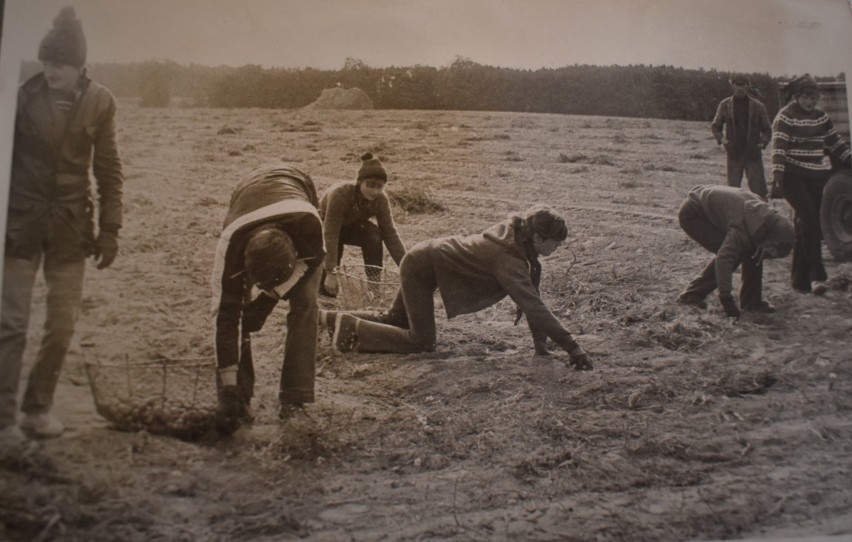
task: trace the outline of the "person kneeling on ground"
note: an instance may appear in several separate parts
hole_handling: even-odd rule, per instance
[[[250,334],[259,331],[278,301],[283,299],[289,302],[284,360],[281,372],[279,397],[281,418],[285,418],[299,410],[303,404],[314,401],[315,365],[318,313],[318,295],[322,262],[325,254],[315,186],[308,175],[285,163],[255,169],[239,183],[231,198],[230,205],[216,249],[212,281],[219,406],[216,415],[216,427],[221,434],[230,435],[244,423],[252,422],[250,404],[254,387],[254,373]]]
[[[334,185],[321,195],[319,209],[323,222],[324,237],[328,252],[325,261],[325,271],[320,293],[334,297],[338,291],[338,280],[335,270],[342,260],[344,244],[361,247],[367,278],[375,282],[380,281],[383,264],[383,242],[386,246],[395,263],[399,265],[405,253],[405,248],[396,229],[388,196],[384,190],[387,183],[387,174],[381,162],[370,153],[365,153],[355,182],[341,182]],[[369,220],[376,217],[376,225]]]
[[[691,238],[716,255],[707,265],[700,276],[694,279],[679,296],[678,301],[682,304],[706,308],[705,297],[718,287],[720,301],[727,316],[737,318],[741,315],[732,295],[732,276],[737,267],[742,263],[742,283],[740,293],[740,303],[743,311],[772,312],[774,307],[762,299],[762,259],[767,258],[782,258],[791,252],[794,240],[792,224],[758,196],[746,190],[718,185],[706,185],[693,188],[681,206],[678,215],[680,226]]]
[[[392,307],[386,313],[324,311],[320,316],[321,324],[328,326],[334,321],[333,345],[340,351],[411,353],[436,350],[434,291],[439,290],[448,317],[475,312],[490,306],[509,295],[526,316],[533,336],[536,354],[547,354],[546,342],[548,337],[569,353],[571,365],[578,369],[587,370],[592,368],[591,360],[569,332],[545,305],[539,294],[541,267],[537,257],[551,255],[567,237],[567,227],[563,218],[548,208],[537,206],[527,210],[523,215],[514,215],[479,234],[439,238],[418,243],[403,257],[400,269],[401,286]]]

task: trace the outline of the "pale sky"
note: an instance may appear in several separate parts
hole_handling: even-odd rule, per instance
[[[82,21],[89,48],[89,63],[172,59],[180,63],[305,67],[339,69],[347,57],[355,57],[374,67],[422,65],[447,66],[458,54],[483,64],[521,68],[559,67],[576,63],[602,65],[645,64],[791,75],[807,71],[819,75],[833,75],[848,69],[852,55],[852,9],[848,0],[155,0],[7,0],[1,54],[6,63],[17,64],[20,59],[35,59],[38,45],[62,5],[73,5]]]

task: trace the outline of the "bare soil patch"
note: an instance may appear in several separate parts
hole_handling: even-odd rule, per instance
[[[382,111],[143,109],[123,103],[118,124],[127,177],[122,251],[113,269],[89,269],[78,345],[66,364],[57,398],[57,410],[70,429],[61,439],[36,444],[24,461],[0,469],[0,538],[15,540],[397,540],[674,540],[852,533],[852,350],[852,267],[826,259],[836,288],[823,297],[795,294],[788,285],[789,259],[767,263],[764,290],[779,312],[727,322],[714,299],[705,312],[675,304],[676,293],[702,268],[709,255],[685,237],[672,217],[692,185],[724,182],[724,165],[705,123],[504,113]],[[213,355],[208,286],[213,251],[233,185],[244,172],[263,162],[282,159],[302,165],[322,190],[338,179],[353,179],[364,151],[379,155],[390,174],[389,188],[424,187],[446,210],[418,213],[396,211],[404,242],[479,230],[532,203],[544,202],[564,212],[570,223],[569,245],[544,261],[543,297],[597,361],[593,372],[572,372],[562,354],[536,358],[526,324],[512,326],[514,307],[508,300],[474,315],[439,321],[439,350],[427,355],[340,355],[321,344],[316,402],[304,416],[284,425],[277,420],[276,392],[285,331],[283,310],[276,311],[257,340],[258,383],[255,424],[226,442],[208,438],[193,443],[143,432],[118,432],[96,414],[82,363],[87,350],[112,361]],[[31,345],[39,337],[39,312],[34,316]]]

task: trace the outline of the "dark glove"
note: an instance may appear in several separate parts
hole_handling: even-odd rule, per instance
[[[591,360],[587,353],[579,346],[578,346],[569,352],[570,364],[575,370],[593,370],[593,365]]]
[[[243,306],[242,323],[243,331],[251,333],[259,331],[263,326],[267,318],[277,303],[279,301],[265,294],[261,294],[255,299]]]
[[[243,420],[244,403],[236,386],[224,386],[220,392],[219,401],[215,416],[215,424],[218,433],[223,436],[229,436],[235,432],[240,426]]]
[[[102,229],[99,234],[95,244],[95,251],[94,256],[97,263],[97,269],[104,269],[110,266],[116,258],[118,251],[118,230],[106,230]]]
[[[773,180],[770,184],[769,189],[769,199],[784,199],[784,192],[783,187],[781,183]]]
[[[740,311],[732,297],[720,297],[720,301],[722,305],[724,311],[727,317],[736,318],[738,319],[741,315]]]

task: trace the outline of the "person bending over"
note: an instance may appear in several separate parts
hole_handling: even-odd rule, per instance
[[[744,189],[715,185],[693,187],[679,209],[678,218],[681,227],[688,236],[716,255],[706,266],[702,273],[692,280],[677,300],[682,304],[706,308],[705,298],[717,288],[722,306],[727,316],[738,318],[741,314],[732,294],[732,274],[742,264],[742,281],[740,293],[740,305],[743,311],[772,312],[775,308],[762,298],[762,259],[767,258],[781,258],[790,253],[793,243],[793,229],[791,223],[757,195]]]
[[[221,434],[230,435],[244,423],[252,421],[250,405],[254,387],[254,372],[250,334],[259,331],[279,300],[288,300],[287,329],[279,392],[280,418],[289,417],[306,403],[314,401],[315,366],[318,308],[318,294],[324,250],[321,223],[316,207],[317,199],[313,183],[308,175],[287,164],[276,164],[255,169],[239,183],[231,198],[230,205],[216,249],[212,281],[219,406],[216,415],[216,427]]]
[[[380,281],[383,264],[383,242],[386,246],[395,263],[399,265],[405,253],[405,248],[396,229],[388,196],[384,191],[387,183],[387,174],[381,162],[370,153],[362,155],[362,164],[359,170],[356,182],[339,182],[324,192],[320,198],[319,212],[323,220],[325,243],[328,249],[325,261],[325,272],[322,287],[323,295],[336,296],[338,291],[338,280],[334,269],[340,264],[344,245],[357,246],[361,248],[368,280]],[[369,220],[375,216],[376,224]]]

